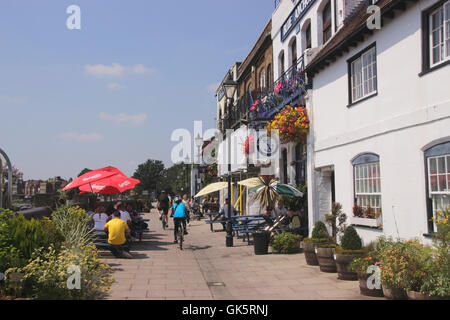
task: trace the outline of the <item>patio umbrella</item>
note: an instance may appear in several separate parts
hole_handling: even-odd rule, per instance
[[[100,180],[117,174],[121,174],[120,170],[117,169],[113,167],[107,167],[99,169],[91,171],[90,171],[86,173],[74,180],[63,188],[62,191],[70,190],[71,189],[85,185],[88,185]]]
[[[218,183],[213,183],[200,190],[200,192],[195,195],[194,198],[196,198],[212,193],[217,191],[222,190],[228,187],[228,186],[227,182],[216,182]]]
[[[285,184],[283,184],[277,181],[271,181],[270,186],[274,191],[280,195],[285,195],[297,197],[303,197],[303,193],[295,188],[295,187]],[[257,193],[261,191],[262,189],[266,187],[265,185],[261,184],[255,187],[254,187],[249,190],[250,193]]]
[[[118,194],[133,188],[140,183],[140,180],[131,178],[121,173],[122,174],[117,174],[97,181],[91,184],[85,185],[79,187],[80,191],[85,192],[91,192],[104,194],[109,195]]]

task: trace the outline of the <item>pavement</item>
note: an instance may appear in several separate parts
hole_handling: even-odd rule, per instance
[[[112,286],[108,299],[119,300],[360,300],[377,299],[360,295],[358,281],[349,281],[337,280],[337,273],[322,273],[317,266],[307,266],[303,253],[286,255],[270,253],[258,256],[254,254],[254,247],[241,239],[234,238],[234,247],[225,247],[225,232],[211,232],[205,221],[191,221],[182,251],[173,241],[173,223],[170,219],[168,229],[163,230],[156,209],[151,212],[144,215],[149,220],[150,233],[144,234],[142,242],[134,244],[131,251],[133,259],[117,259],[105,250],[101,252],[102,260],[114,269],[113,277],[117,280]],[[215,229],[221,230],[223,226],[215,224]]]

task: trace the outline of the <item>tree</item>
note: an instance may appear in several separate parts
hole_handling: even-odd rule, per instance
[[[139,165],[132,178],[138,179],[142,182],[136,186],[135,190],[139,193],[145,190],[150,191],[158,191],[163,179],[165,175],[165,168],[163,162],[159,160],[148,160],[144,163]]]
[[[78,177],[79,177],[87,173],[88,172],[92,171],[93,170],[89,169],[86,168],[82,170],[78,175]]]
[[[162,189],[169,193],[179,194],[180,195],[188,192],[190,184],[190,166],[182,163],[173,165],[172,167],[165,169],[164,177],[161,186]]]

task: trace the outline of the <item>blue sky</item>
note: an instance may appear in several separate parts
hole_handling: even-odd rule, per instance
[[[175,128],[186,128],[193,132],[193,120],[202,120],[204,128],[215,127],[216,103],[213,89],[233,63],[244,59],[268,21],[274,8],[274,0],[226,0],[163,1],[141,0],[41,0],[37,1],[15,0],[2,0],[0,4],[0,147],[7,152],[13,164],[23,172],[25,179],[46,179],[53,176],[74,177],[85,167],[93,169],[112,164],[131,176],[138,164],[150,159],[159,159],[171,166],[170,152],[174,144],[169,138]],[[81,30],[70,30],[66,28],[67,8],[74,3],[81,8]]]

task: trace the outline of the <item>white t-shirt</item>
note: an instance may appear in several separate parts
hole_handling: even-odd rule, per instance
[[[128,221],[132,221],[131,220],[130,214],[126,211],[120,211],[120,219],[128,223]]]
[[[95,213],[92,217],[94,221],[94,229],[97,230],[103,230],[107,220],[108,216],[106,213]]]
[[[284,207],[280,209],[278,206],[275,208],[275,212],[277,216],[280,216],[287,215],[288,212],[286,208],[284,208]]]

